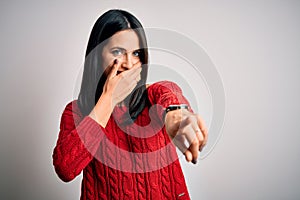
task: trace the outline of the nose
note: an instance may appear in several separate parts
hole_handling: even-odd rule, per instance
[[[123,56],[122,67],[126,69],[130,69],[132,68],[134,64],[134,60],[133,56],[129,53],[127,53]]]

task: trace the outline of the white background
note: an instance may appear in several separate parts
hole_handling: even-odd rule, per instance
[[[108,9],[119,8],[131,11],[147,27],[157,27],[175,30],[188,36],[204,48],[214,63],[222,78],[226,94],[226,108],[227,112],[222,136],[214,150],[210,155],[195,166],[182,162],[185,176],[192,199],[218,200],[229,199],[239,200],[258,199],[300,199],[300,161],[299,133],[300,103],[300,61],[299,57],[300,47],[300,2],[296,0],[276,1],[185,1],[142,1],[42,1],[21,1],[1,0],[0,5],[0,25],[1,30],[0,45],[1,70],[0,77],[0,113],[1,117],[0,164],[0,199],[40,199],[47,200],[61,199],[66,200],[79,199],[81,176],[67,185],[57,178],[52,165],[52,152],[56,142],[59,126],[60,116],[67,102],[73,99],[74,85],[84,58],[85,50],[90,31],[96,19]]]

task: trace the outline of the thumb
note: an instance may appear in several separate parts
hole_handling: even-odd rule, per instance
[[[118,67],[118,61],[116,58],[113,63],[113,65],[110,72],[108,76],[108,78],[112,78],[116,76],[117,75]]]

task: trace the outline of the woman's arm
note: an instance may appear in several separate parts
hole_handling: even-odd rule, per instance
[[[98,101],[90,113],[89,116],[91,118],[103,127],[106,127],[108,121],[113,111],[113,109],[115,105],[113,105],[113,101],[111,95],[107,94],[102,94],[99,99]]]
[[[156,105],[158,116],[163,122],[165,125],[166,131],[174,143],[185,155],[187,161],[195,163],[197,162],[198,155],[198,151],[202,149],[205,145],[207,141],[207,129],[202,119],[198,114],[194,114],[186,98],[183,96],[182,91],[177,84],[169,81],[161,81],[156,83],[155,83],[148,88],[148,96],[151,104]],[[165,110],[169,105],[173,105],[176,104],[187,104],[189,108],[188,110],[184,109],[174,110],[169,112],[165,115]],[[188,141],[189,146],[186,146],[185,141]]]
[[[121,63],[115,59],[111,66],[108,66],[106,70],[108,74],[106,81],[103,88],[103,92],[89,116],[97,122],[103,127],[106,127],[106,125],[116,104],[124,100],[131,92],[135,87],[140,79],[141,66],[141,62],[135,63],[132,68],[121,73],[117,74],[117,72],[120,67]]]
[[[147,86],[148,96],[150,102],[152,106],[156,104],[156,109],[158,116],[159,119],[164,122],[164,118],[165,108],[166,108],[170,105],[179,104],[187,104],[189,108],[190,111],[193,112],[188,101],[183,95],[181,88],[175,83],[170,81],[160,81]]]
[[[61,179],[66,182],[73,180],[76,176],[80,174],[83,169],[89,164],[97,150],[102,139],[105,133],[105,129],[96,122],[91,117],[87,116],[82,119],[79,113],[80,113],[75,100],[67,105],[63,113],[61,118],[60,129],[58,138],[57,143],[54,149],[53,154],[53,162],[56,172]]]
[[[68,104],[62,115],[58,140],[53,153],[53,163],[58,176],[64,181],[71,181],[88,165],[93,158],[105,133],[105,129],[104,128],[108,122],[115,105],[121,101],[133,90],[140,78],[141,66],[140,62],[136,63],[132,68],[121,73],[117,74],[120,64],[115,60],[110,67],[107,68],[108,72],[108,76],[104,86],[102,95],[89,115],[81,119],[79,109],[76,103],[72,103]]]

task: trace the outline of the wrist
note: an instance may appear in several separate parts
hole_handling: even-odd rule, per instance
[[[165,113],[168,113],[170,111],[176,110],[184,108],[184,109],[188,109],[188,105],[186,104],[178,104],[174,105],[170,105],[166,108]]]
[[[100,97],[96,104],[89,115],[94,120],[103,127],[105,128],[108,121],[110,117],[114,107],[112,103],[112,100],[111,95],[103,93]]]
[[[169,105],[165,110],[163,114],[163,119],[164,123],[166,121],[166,117],[168,113],[172,113],[175,114],[182,111],[181,109],[184,109],[188,110],[188,105],[186,104],[175,104],[173,105]]]
[[[106,106],[107,106],[112,109],[115,107],[115,104],[113,100],[113,96],[112,93],[108,92],[104,92],[100,97],[96,105],[99,103],[104,104]]]

